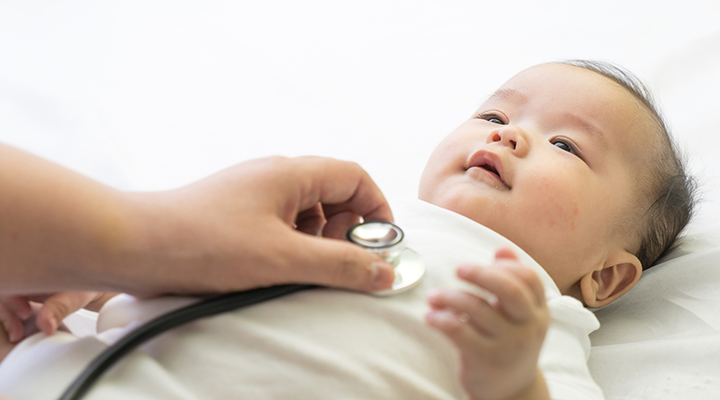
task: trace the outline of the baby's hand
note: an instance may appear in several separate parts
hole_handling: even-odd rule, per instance
[[[30,318],[33,314],[33,310],[28,299],[22,296],[0,296],[0,319],[5,335],[3,339],[11,343],[15,343],[23,338],[25,329],[24,321]]]
[[[538,276],[531,270],[522,265],[511,249],[500,249],[496,252],[494,264],[488,267],[474,266],[459,266],[457,273],[460,278],[492,294],[491,298],[460,290],[448,289],[431,293],[427,298],[432,308],[426,315],[427,323],[441,331],[453,341],[461,353],[461,380],[471,399],[498,399],[521,398],[535,391],[546,392],[544,381],[537,365],[539,354],[549,323],[549,312],[546,304],[544,288]]]
[[[40,296],[0,296],[0,319],[11,342],[15,343],[24,338],[25,326],[24,322],[34,314],[31,302],[41,303],[35,315],[35,326],[41,331],[49,335],[53,334],[67,316],[83,308],[93,311],[98,311],[103,304],[115,295],[111,293],[89,292],[61,292],[50,295]]]

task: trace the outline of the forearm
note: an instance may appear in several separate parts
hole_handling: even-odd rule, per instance
[[[226,292],[289,283],[308,283],[362,290],[379,290],[389,287],[394,277],[392,265],[350,243],[318,238],[318,232],[307,232],[294,224],[299,215],[323,209],[319,205],[328,205],[327,213],[318,217],[323,235],[336,238],[360,219],[393,219],[387,202],[365,171],[355,164],[326,158],[308,157],[290,159],[278,157],[253,160],[231,167],[182,188],[165,192],[137,193],[121,192],[25,152],[0,144],[0,268],[3,272],[0,291],[5,294],[23,294],[65,291],[105,291],[147,295],[166,293],[193,293]]]
[[[0,221],[0,268],[3,272],[0,289],[4,293],[27,293],[50,292],[61,290],[99,290],[97,279],[110,254],[126,239],[127,232],[125,200],[122,193],[60,166],[12,147],[0,143]]]

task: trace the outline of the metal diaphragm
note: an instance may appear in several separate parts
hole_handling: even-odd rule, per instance
[[[384,291],[370,293],[377,296],[387,296],[403,292],[413,287],[419,283],[425,272],[425,266],[423,261],[417,253],[405,247],[404,240],[405,236],[403,231],[396,224],[386,221],[368,221],[353,226],[346,233],[347,240],[362,247],[366,250],[373,252],[393,265],[395,273],[395,278],[392,288]]]

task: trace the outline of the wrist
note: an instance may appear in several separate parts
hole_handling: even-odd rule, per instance
[[[102,247],[104,251],[106,269],[97,277],[103,281],[101,289],[105,291],[129,293],[139,295],[156,294],[162,280],[170,281],[176,276],[168,271],[162,272],[169,263],[167,254],[172,240],[171,233],[178,231],[179,227],[168,227],[168,221],[172,219],[165,215],[171,212],[162,204],[165,192],[122,192],[122,216],[119,220],[118,234],[107,241]]]
[[[135,250],[138,239],[137,230],[137,208],[131,194],[110,189],[102,201],[103,207],[85,210],[85,216],[82,221],[86,227],[84,237],[79,237],[83,249],[68,252],[65,263],[70,265],[69,274],[79,287],[74,287],[70,285],[62,285],[62,291],[70,290],[103,292],[120,290],[125,286],[127,279],[135,274],[132,254]]]
[[[191,204],[191,194],[181,188],[174,191],[138,193],[125,193],[126,225],[126,234],[115,244],[112,277],[108,291],[121,292],[144,296],[168,293],[200,293],[206,291],[218,291],[213,287],[202,288],[203,283],[215,282],[210,275],[213,271],[212,264],[217,261],[207,247],[213,243],[210,235],[217,232],[211,227],[203,227],[197,215],[203,211]]]

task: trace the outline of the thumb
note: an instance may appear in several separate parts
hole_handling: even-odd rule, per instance
[[[93,300],[98,294],[94,292],[60,292],[52,295],[46,299],[36,317],[36,325],[40,330],[48,335],[52,335],[57,329],[65,318],[71,314],[81,309]]]
[[[374,254],[346,241],[298,234],[294,238],[295,245],[298,250],[294,255],[292,262],[294,266],[291,273],[295,275],[294,280],[360,291],[377,291],[391,288],[395,275],[392,265]]]

